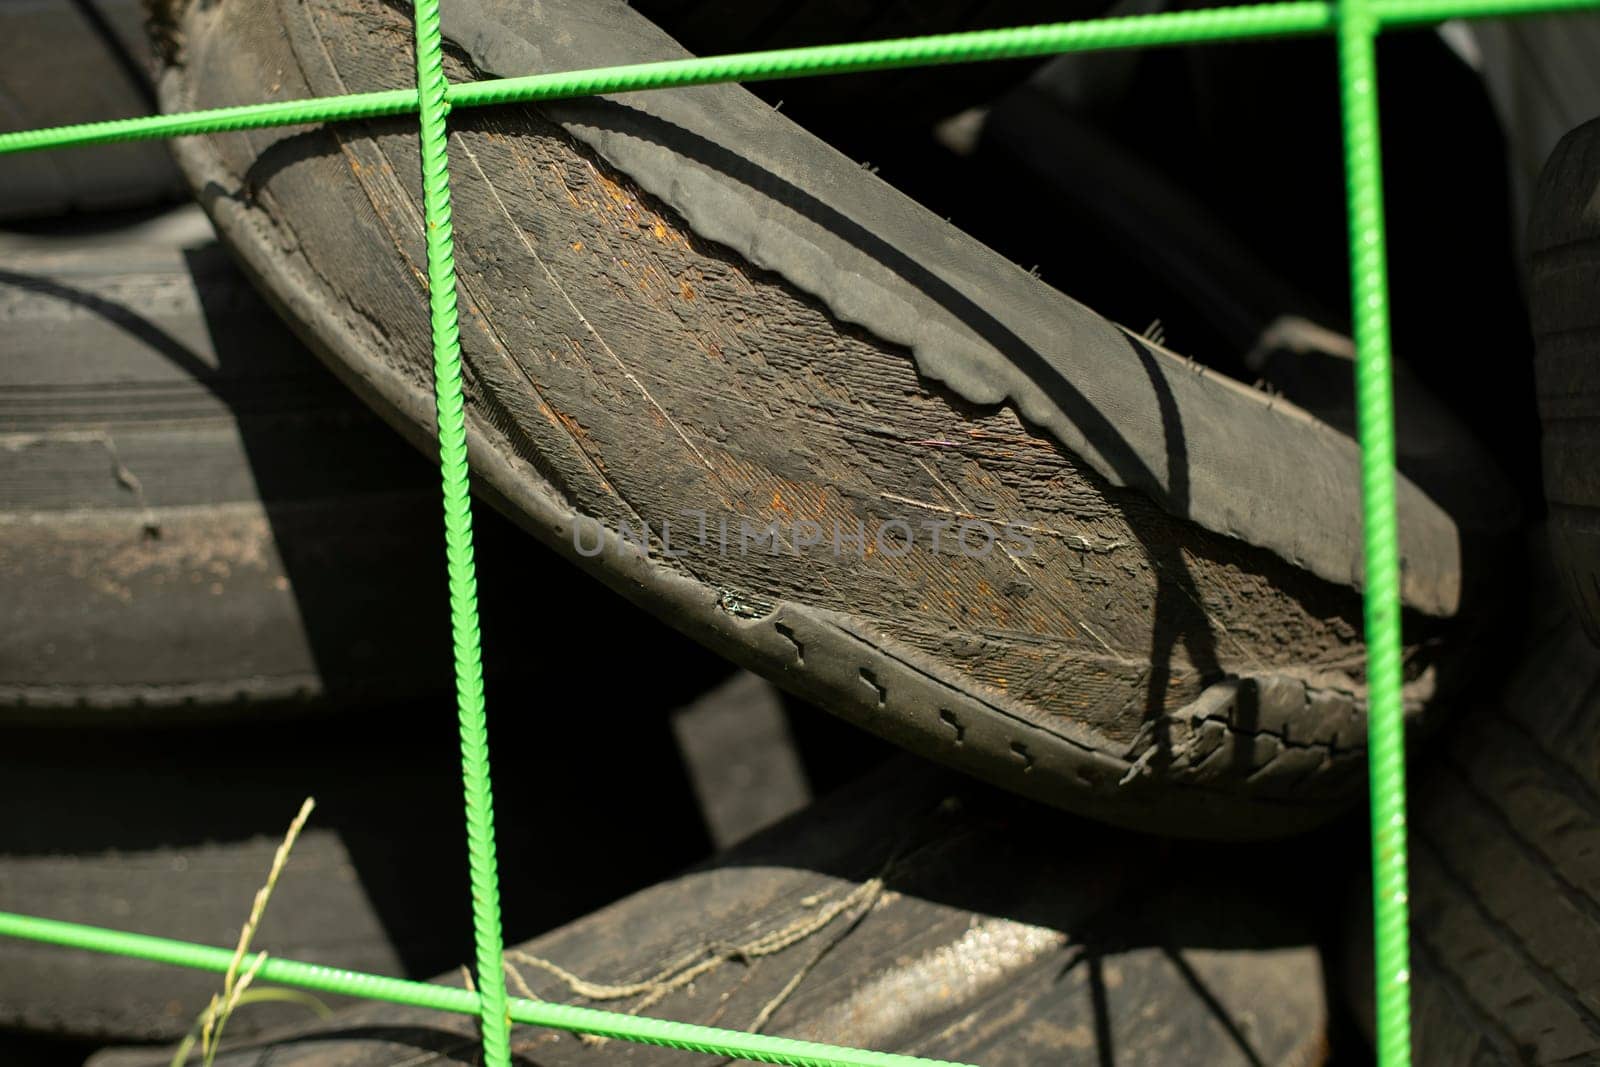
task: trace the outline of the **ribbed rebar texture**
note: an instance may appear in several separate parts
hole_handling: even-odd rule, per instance
[[[712,83],[799,77],[936,64],[1026,58],[1069,52],[1167,46],[1333,31],[1335,6],[1320,0],[1291,0],[1250,6],[1225,7],[859,43],[800,48],[488,80],[448,86],[447,101],[455,108]],[[0,134],[0,154],[63,147],[393,115],[417,109],[417,95],[409,89],[280,102]],[[1595,0],[1386,0],[1373,8],[1382,18],[1414,23],[1445,19],[1572,10],[1594,5]]]
[[[1215,8],[846,44],[765,51],[465,83],[452,87],[452,104],[468,106],[736,81],[747,82],[808,76],[1043,56],[1068,52],[1110,50],[1313,33],[1333,29],[1332,6],[1317,0],[1297,0],[1253,6]]]
[[[411,113],[417,111],[417,94],[413,88],[309,99],[272,102],[0,133],[0,155],[41,150],[292,125],[310,124]]]
[[[1401,627],[1395,477],[1395,450],[1389,315],[1376,74],[1376,20],[1366,0],[1341,0],[1338,32],[1352,286],[1358,431],[1361,448],[1365,553],[1365,636],[1367,653],[1369,774],[1370,778],[1378,1061],[1384,1067],[1402,1067],[1410,1062],[1408,900],[1404,721],[1402,699]]]
[[[1357,362],[1358,428],[1362,446],[1377,994],[1380,1063],[1400,1067],[1410,1060],[1406,818],[1392,394],[1374,40],[1383,25],[1418,25],[1449,19],[1570,11],[1600,6],[1598,0],[1337,0],[1303,0],[554,73],[449,86],[442,71],[438,0],[417,0],[418,88],[264,104],[0,134],[1,153],[419,112],[440,449],[469,840],[479,993],[275,959],[263,963],[262,978],[301,987],[481,1016],[486,1063],[495,1067],[508,1063],[510,1020],[798,1067],[904,1067],[929,1061],[507,998],[505,990],[475,583],[447,168],[446,115],[451,106],[480,106],[616,92],[1106,50],[1337,31],[1340,52]],[[0,934],[224,972],[232,956],[227,950],[0,912]]]
[[[507,1067],[511,1062],[492,798],[476,586],[470,490],[447,151],[447,103],[438,0],[417,0],[414,15],[420,125],[420,146],[439,451],[465,805],[472,910],[484,1061],[487,1067]]]
[[[515,1022],[791,1067],[963,1067],[967,1065],[897,1054],[844,1048],[806,1041],[619,1014],[600,1010],[517,998],[507,1001],[510,1018]],[[232,961],[233,950],[0,911],[0,935],[224,974]],[[462,989],[368,974],[269,956],[260,969],[257,980],[332,994],[352,996],[466,1015],[480,1013],[480,995]],[[252,966],[258,954],[249,954],[245,966]]]

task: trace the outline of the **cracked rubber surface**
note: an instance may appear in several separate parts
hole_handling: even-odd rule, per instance
[[[1542,453],[1552,542],[1567,594],[1592,640],[1600,645],[1600,298],[1600,150],[1600,121],[1591,121],[1568,134],[1556,147],[1541,176],[1533,197],[1529,239],[1529,294],[1536,344],[1535,370],[1543,432]]]
[[[689,157],[644,136],[650,114],[607,101],[457,114],[452,120],[455,223],[473,460],[480,488],[547,542],[685,632],[823,707],[907,746],[1030,795],[1127,825],[1211,837],[1283,834],[1328,817],[1358,792],[1365,759],[1358,595],[1346,585],[1358,572],[1354,443],[1300,411],[1205,373],[1120,331],[939,222],[732,86],[682,93],[690,124],[725,121],[716,151]],[[332,366],[426,450],[432,413],[415,136],[409,119],[303,131],[259,131],[179,143],[180,162],[217,225],[261,287]],[[177,8],[168,31],[174,54],[161,86],[169,110],[400,86],[411,77],[405,9],[357,0]],[[532,7],[456,3],[445,28],[491,67],[527,60],[659,58],[670,43],[626,6],[550,2]],[[1033,547],[972,556],[950,546],[809,552],[722,551],[709,539],[682,555],[686,511],[739,524],[951,521],[1014,524]],[[1506,520],[1491,494],[1459,521],[1403,480],[1408,592],[1417,608],[1448,615],[1471,587],[1470,568]],[[1415,711],[1450,674],[1436,640],[1450,623],[1418,612],[1409,620],[1408,701]],[[994,348],[944,306],[952,278],[1031,339]],[[835,207],[808,217],[790,191],[878,222],[845,225]],[[780,179],[738,169],[781,148]],[[648,557],[616,536],[645,522],[652,530]],[[1069,377],[1105,405],[1060,402]],[[588,554],[596,520],[607,531],[599,554]],[[450,77],[475,76],[457,52]]]
[[[1139,488],[1170,514],[1270,550],[1330,582],[1360,584],[1364,564],[1359,547],[1360,494],[1348,475],[1358,462],[1354,441],[1289,404],[1241,388],[1142,338],[1133,337],[936,219],[748,94],[725,87],[553,103],[544,109],[572,135],[681,216],[690,230],[820,300],[832,316],[910,350],[919,372],[974,405],[1008,403],[1114,485]],[[682,49],[626,9],[595,4],[528,8],[514,0],[463,0],[445,14],[444,30],[485,74],[505,75],[678,56]],[[1403,476],[1398,481],[1402,597],[1408,605],[1441,616],[1460,608],[1466,543],[1506,522],[1491,478],[1480,493],[1434,494]],[[1263,447],[1266,442],[1292,439],[1294,449]]]

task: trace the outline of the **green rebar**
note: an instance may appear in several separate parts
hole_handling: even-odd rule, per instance
[[[1340,70],[1356,368],[1357,423],[1361,454],[1365,576],[1364,602],[1367,661],[1369,782],[1373,878],[1375,971],[1378,1063],[1384,1067],[1404,1067],[1410,1063],[1408,904],[1404,714],[1402,700],[1401,611],[1396,505],[1395,436],[1376,63],[1377,19],[1368,0],[1341,0],[1337,38]]]
[[[418,88],[265,104],[0,134],[0,153],[403,114],[420,113],[440,443],[473,888],[480,994],[276,959],[265,961],[262,977],[291,985],[481,1016],[487,1063],[506,1063],[510,1020],[770,1062],[803,1065],[895,1065],[931,1062],[505,997],[472,551],[444,119],[449,109],[732,81],[743,81],[1336,31],[1340,53],[1357,367],[1358,423],[1362,460],[1379,1060],[1387,1067],[1410,1063],[1405,791],[1392,391],[1374,44],[1379,29],[1452,19],[1565,12],[1595,7],[1595,0],[1351,0],[1277,3],[652,63],[447,85],[439,61],[438,0],[417,0]],[[0,912],[0,933],[216,971],[226,970],[231,954],[225,950]]]
[[[510,997],[507,1002],[508,1015],[514,1022],[791,1067],[969,1067],[960,1064],[905,1055],[831,1046],[814,1042],[627,1015],[583,1007]],[[0,935],[218,973],[227,972],[234,950],[200,944],[0,911]],[[480,1015],[480,994],[457,988],[363,973],[270,956],[262,964],[257,981],[465,1015]],[[262,953],[250,953],[245,964],[247,970]]]
[[[510,1053],[502,932],[476,584],[466,426],[459,333],[447,143],[447,81],[444,73],[438,0],[416,0],[414,11],[420,130],[420,148],[439,451],[466,822],[478,991],[484,1060],[487,1067],[509,1067]]]
[[[451,107],[470,107],[726,82],[791,78],[941,64],[1039,57],[1062,53],[1170,46],[1332,32],[1336,24],[1335,5],[1318,0],[1280,2],[926,36],[883,41],[787,49],[486,80],[447,86],[446,100]],[[64,147],[398,115],[418,110],[417,91],[402,89],[335,97],[265,103],[0,134],[0,154]],[[1383,0],[1368,7],[1382,23],[1413,24],[1458,17],[1484,17],[1570,11],[1593,5],[1593,0]]]

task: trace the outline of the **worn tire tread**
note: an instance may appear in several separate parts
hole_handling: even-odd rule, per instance
[[[1591,208],[1600,186],[1600,119],[1575,128],[1555,147],[1534,192],[1529,233],[1529,295],[1536,344],[1535,369],[1543,437],[1544,482],[1550,510],[1550,532],[1558,565],[1563,571],[1565,590],[1590,638],[1600,645],[1600,300],[1600,219]]]
[[[1600,1055],[1600,834],[1600,658],[1570,618],[1554,631],[1537,635],[1503,694],[1468,717],[1453,731],[1440,761],[1423,779],[1414,804],[1417,847],[1413,878],[1414,942],[1419,963],[1414,998],[1417,1063],[1467,1062],[1462,1042],[1474,1048],[1469,1062],[1584,1062]],[[1443,1021],[1452,1002],[1457,1012],[1454,1028]]]

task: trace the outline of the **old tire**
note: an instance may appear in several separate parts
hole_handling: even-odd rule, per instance
[[[0,131],[21,130],[130,117],[155,110],[150,77],[153,55],[143,31],[143,10],[138,0],[22,0],[0,5],[0,39],[17,43],[0,69]],[[176,198],[183,186],[165,143],[143,142],[6,156],[0,163],[0,220],[26,219],[82,211],[132,207]]]
[[[1600,865],[1600,652],[1592,647],[1547,580],[1513,672],[1502,686],[1465,707],[1434,759],[1420,765],[1412,796],[1411,945],[1413,1060],[1420,1065],[1595,1062],[1600,1053]],[[1370,1035],[1372,1020],[1371,926],[1369,913],[1351,931],[1347,977],[1358,1016]]]
[[[208,719],[337,703],[348,705],[449,688],[449,651],[442,633],[415,624],[445,611],[438,542],[436,474],[298,343],[216,244],[202,215],[191,207],[154,230],[20,242],[0,269],[0,583],[0,722],[71,725]],[[521,548],[493,521],[484,533],[486,551]]]
[[[1536,379],[1543,434],[1544,483],[1549,506],[1549,533],[1567,595],[1590,638],[1600,645],[1600,299],[1600,214],[1594,206],[1600,193],[1600,122],[1599,118],[1573,130],[1555,148],[1534,191],[1529,234],[1529,292],[1536,343]]]
[[[1129,849],[1124,835],[1076,821],[904,757],[728,852],[513,949],[506,955],[512,994],[694,1023],[763,1032],[995,1067],[1116,1063],[1128,1067],[1189,1063],[1298,1067],[1321,1062],[1328,1040],[1321,968],[1303,902],[1317,890],[1309,869],[1272,850],[1238,849],[1222,864],[1207,846]],[[367,1004],[320,1023],[309,1019],[219,1056],[218,1067],[239,1067],[265,1058],[277,1067],[377,1067],[403,1062],[424,1048],[438,1064],[471,1065],[479,1052],[471,1019],[393,1005]],[[513,1042],[542,1067],[569,1067],[596,1062],[595,1048],[565,1032],[517,1028]],[[682,1052],[618,1040],[607,1043],[598,1057],[618,1067],[696,1063]],[[130,1050],[101,1053],[91,1067],[159,1067],[167,1052]],[[632,996],[592,988],[639,984]],[[545,960],[575,980],[571,983],[529,958]],[[674,979],[694,967],[693,984]],[[459,971],[440,978],[459,986]]]
[[[449,764],[394,736],[377,741],[348,719],[336,728],[304,723],[258,735],[248,726],[182,731],[93,729],[33,731],[5,725],[2,798],[10,816],[0,830],[0,897],[9,911],[216,945],[233,946],[290,821],[308,794],[319,802],[267,907],[258,945],[279,955],[388,974],[424,973],[450,965],[460,928],[440,919],[458,900],[454,879],[418,869],[427,850],[452,850],[456,843]],[[0,1027],[85,1041],[177,1041],[220,986],[220,976],[10,938],[0,939]],[[241,1033],[304,1016],[302,1007],[270,1003],[240,1014]],[[407,847],[392,844],[402,826]]]
[[[1278,834],[1326,819],[1356,793],[1364,766],[1358,461],[1354,441],[1292,406],[1209,374],[1099,318],[921,209],[736,86],[455,115],[456,227],[473,455],[484,489],[545,541],[677,627],[818,704],[902,744],[1036,797],[1131,826],[1221,838]],[[296,132],[266,131],[185,141],[176,147],[190,182],[247,269],[307,340],[368,400],[425,447],[433,424],[414,132],[408,119]],[[406,14],[377,0],[318,0],[309,4],[174,5],[162,100],[173,109],[405,85],[411,78]],[[1454,680],[1447,621],[1483,592],[1479,566],[1513,519],[1503,490],[1457,427],[1439,416],[1436,439],[1455,462],[1439,479],[1400,481],[1411,709]],[[627,5],[556,0],[537,6],[465,0],[445,10],[445,33],[471,55],[450,61],[453,78],[669,57],[682,50]],[[681,557],[693,511],[736,532],[804,521],[889,534],[886,551],[777,551],[719,551],[702,526],[698,550]],[[931,548],[892,531],[938,520],[1019,530],[1038,556]],[[651,527],[645,554],[618,534]]]
[[[342,715],[128,730],[115,727],[29,728],[0,725],[0,910],[232,948],[290,821],[308,795],[315,809],[272,895],[254,943],[274,955],[422,980],[470,958],[471,935],[457,729],[448,694]],[[638,684],[610,682],[604,706],[629,727],[602,731],[593,717],[561,712],[596,705],[594,677],[607,666],[602,650],[556,634],[544,637],[569,666],[565,676],[541,679],[532,708],[527,691],[491,682],[488,688],[497,754],[495,792],[506,937],[530,937],[682,869],[710,852],[694,794],[674,753],[668,707],[727,668],[626,605],[580,620],[638,650],[642,674]],[[177,1041],[222,984],[220,975],[7,937],[0,939],[0,1028],[80,1041]],[[302,1006],[266,1003],[243,1007],[228,1028],[238,1035],[311,1017]],[[623,809],[635,839],[622,851],[606,830]],[[552,802],[570,814],[547,819]]]

